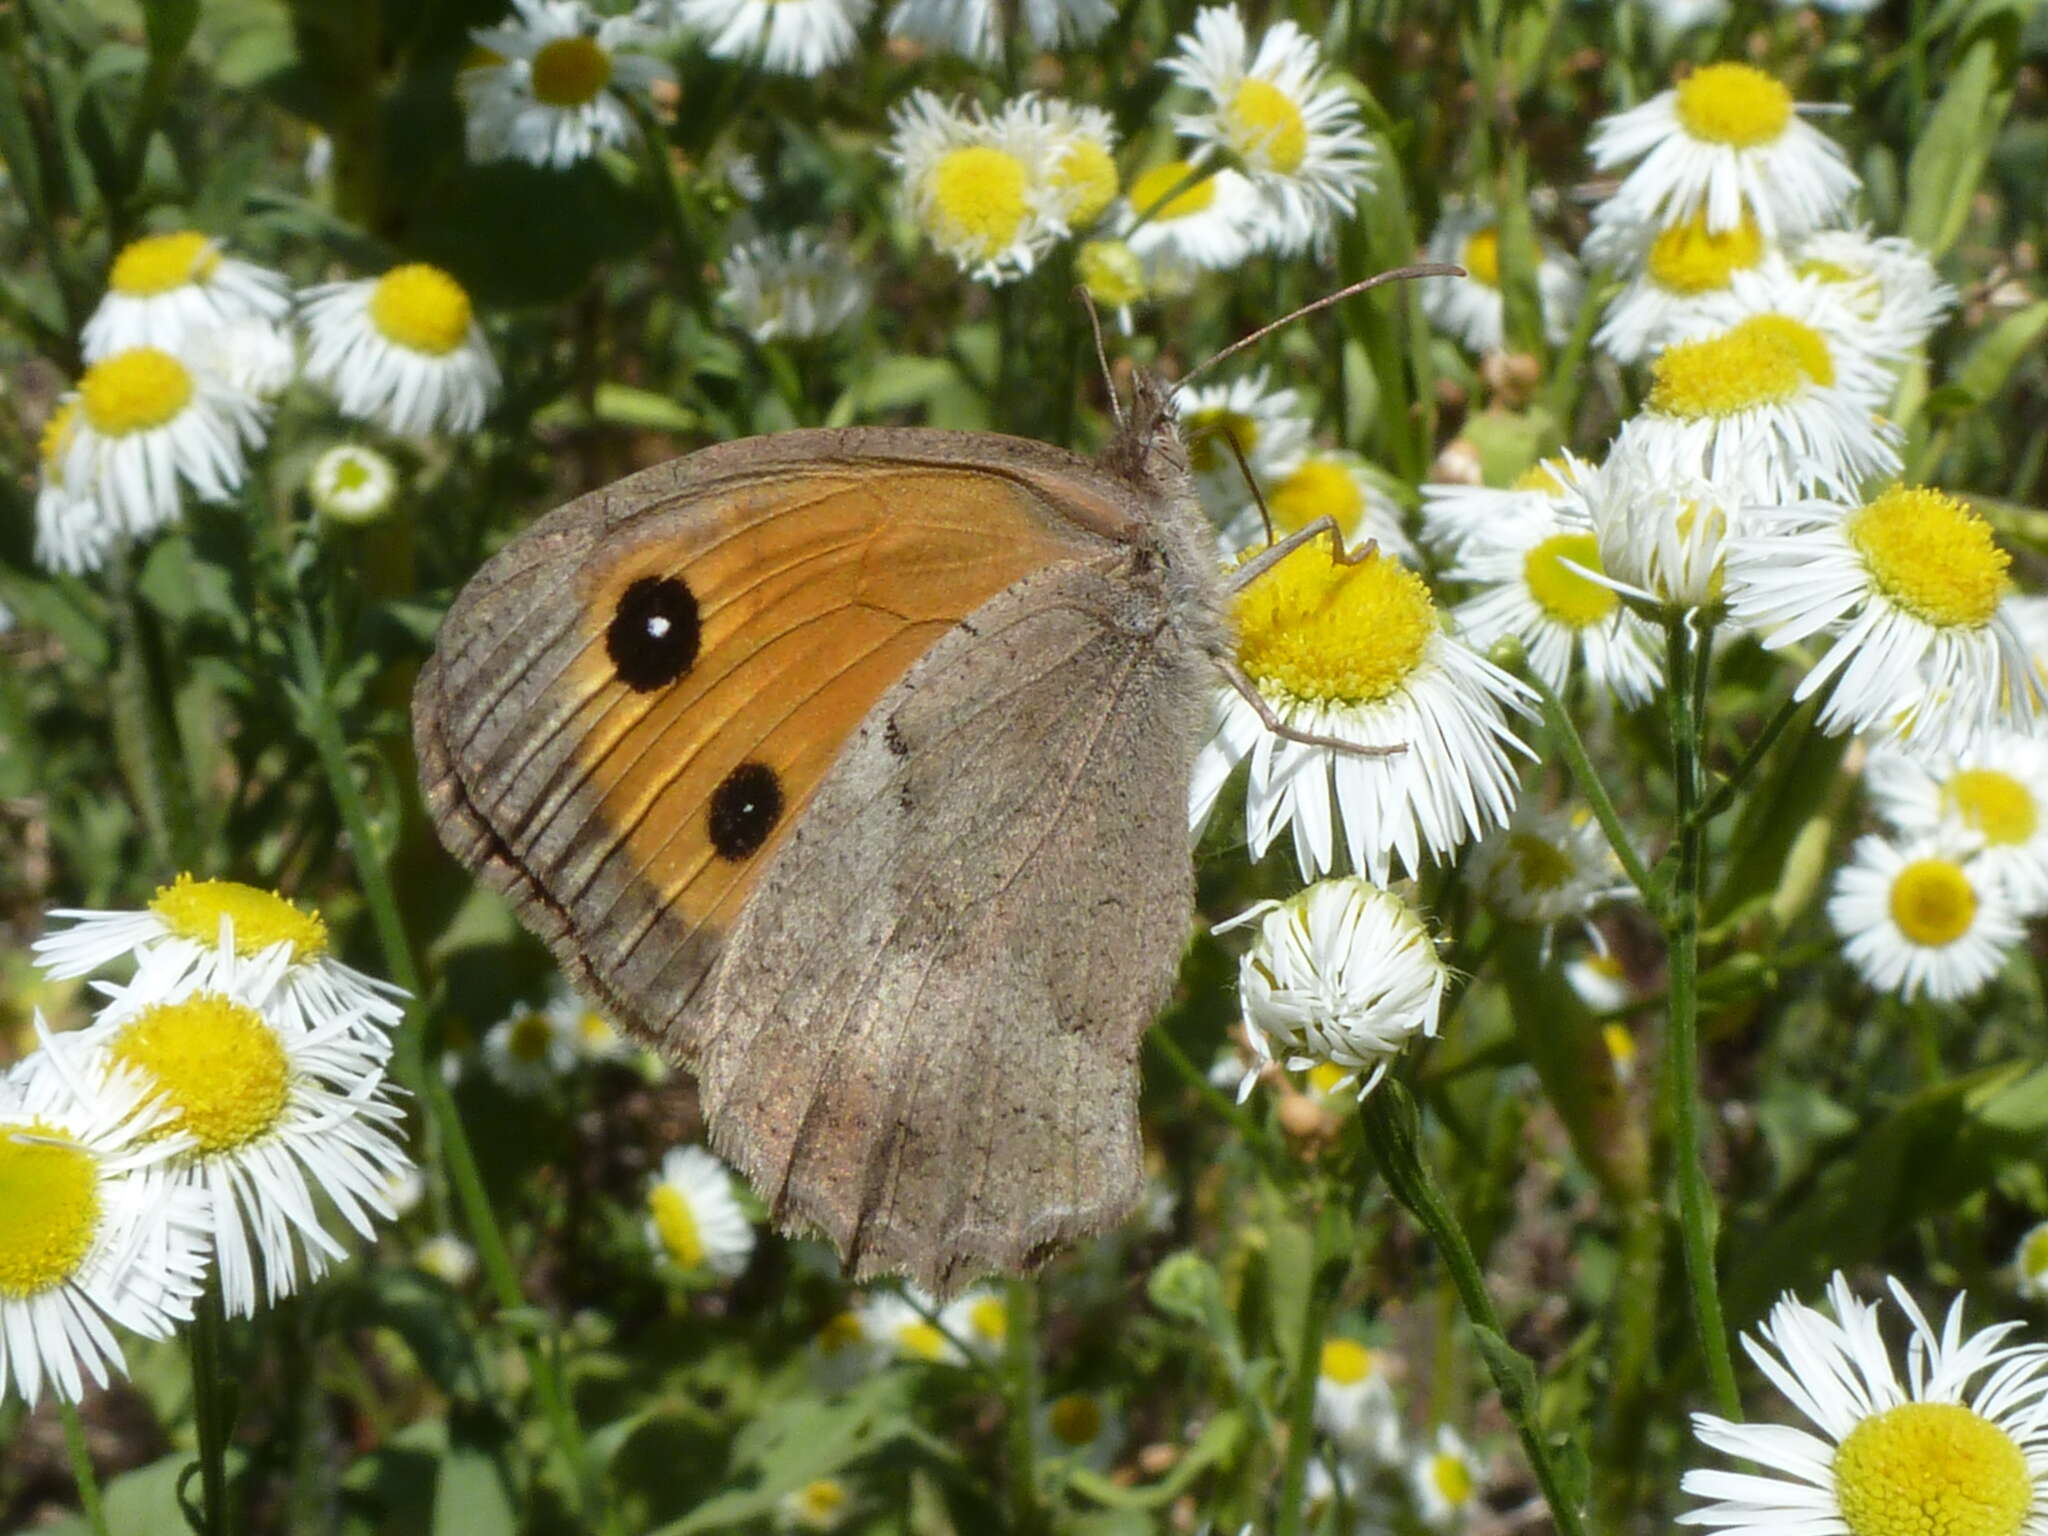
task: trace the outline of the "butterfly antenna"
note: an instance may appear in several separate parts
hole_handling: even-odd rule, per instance
[[[1077,285],[1074,292],[1087,311],[1100,371],[1104,380],[1113,416],[1120,428],[1124,425],[1125,417],[1107,357],[1103,331],[1098,310],[1095,302],[1085,286]]]
[[[1258,509],[1265,531],[1267,548],[1276,544],[1275,529],[1269,509],[1261,488],[1235,432],[1229,426],[1220,424],[1211,430],[1226,443],[1243,476]]]
[[[1436,276],[1462,277],[1467,275],[1466,269],[1452,263],[1420,263],[1387,270],[1339,289],[1296,309],[1240,338],[1190,369],[1174,386],[1176,393],[1197,376],[1250,347],[1272,333],[1298,320],[1387,283]]]

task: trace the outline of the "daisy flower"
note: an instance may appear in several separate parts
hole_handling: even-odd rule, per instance
[[[1632,274],[1627,284],[1609,302],[1593,343],[1615,361],[1631,365],[1662,349],[1678,332],[1701,330],[1705,305],[1715,296],[1726,292],[1736,275],[1782,264],[1783,259],[1766,240],[1747,209],[1737,222],[1721,230],[1709,230],[1703,215],[1697,212],[1655,230],[1618,265]]]
[[[1400,1461],[1402,1446],[1402,1419],[1393,1395],[1386,1354],[1347,1337],[1327,1338],[1321,1347],[1312,1418],[1316,1429],[1345,1451],[1378,1466],[1392,1466]]]
[[[1339,1088],[1355,1082],[1361,1098],[1375,1088],[1396,1056],[1417,1035],[1435,1037],[1448,972],[1425,920],[1400,897],[1354,876],[1318,881],[1286,902],[1264,901],[1215,928],[1216,933],[1256,923],[1252,945],[1239,962],[1239,992],[1248,1037],[1262,1064],[1276,1059],[1293,1071],[1326,1064],[1340,1069]],[[1240,1083],[1239,1100],[1248,1096],[1261,1068],[1255,1064]]]
[[[1426,260],[1457,264],[1467,271],[1463,278],[1437,278],[1419,286],[1424,313],[1438,330],[1459,340],[1469,350],[1481,354],[1501,351],[1505,342],[1505,304],[1501,281],[1499,225],[1491,209],[1460,205],[1447,210],[1427,240]],[[1536,283],[1545,337],[1552,346],[1562,344],[1569,334],[1585,287],[1576,262],[1550,241],[1539,241]]]
[[[1404,527],[1401,509],[1362,458],[1346,451],[1316,449],[1295,460],[1290,468],[1262,485],[1275,536],[1284,537],[1325,516],[1334,521],[1348,547],[1355,548],[1370,540],[1383,552],[1407,563],[1416,564],[1420,558]],[[1246,504],[1224,530],[1225,547],[1236,550],[1264,544],[1266,533],[1256,505],[1246,492]]]
[[[467,152],[473,161],[517,160],[544,167],[566,168],[604,148],[628,144],[638,133],[624,97],[645,93],[654,82],[672,77],[665,65],[637,50],[656,41],[653,34],[630,16],[598,17],[579,0],[513,0],[514,16],[504,24],[471,31],[478,59],[458,72],[457,89],[465,111]]]
[[[1045,51],[1092,42],[1116,18],[1117,8],[1110,0],[1026,0],[1013,11],[999,7],[996,0],[899,0],[888,19],[888,33],[988,64],[999,60],[1002,50],[1002,25],[1006,18],[1020,23],[1032,46]]]
[[[940,1312],[922,1293],[907,1289],[905,1293],[883,1290],[871,1293],[859,1310],[861,1331],[885,1357],[899,1361],[951,1365],[965,1364],[966,1354],[949,1331],[933,1320]]]
[[[723,262],[721,303],[756,341],[809,339],[833,334],[861,311],[869,300],[868,286],[842,242],[803,230],[782,236],[765,236],[734,245]]]
[[[1612,170],[1637,161],[1611,199],[1612,217],[1661,226],[1700,212],[1712,232],[1736,227],[1748,209],[1765,236],[1780,237],[1832,224],[1844,213],[1860,184],[1839,147],[1805,122],[1785,85],[1760,70],[1736,61],[1698,67],[1675,88],[1594,124],[1588,150],[1597,169]]]
[[[44,1047],[29,1058],[37,1067],[0,1078],[0,1205],[8,1214],[0,1228],[0,1397],[11,1391],[33,1408],[46,1381],[62,1401],[78,1402],[87,1378],[100,1387],[125,1366],[110,1324],[147,1338],[165,1338],[190,1317],[205,1274],[206,1196],[175,1181],[167,1165],[188,1145],[184,1137],[166,1132],[167,1108],[148,1102],[141,1083],[126,1075],[94,1081],[72,1059],[77,1037],[50,1037],[38,1014],[34,1025]]]
[[[1627,426],[1605,464],[1596,472],[1577,467],[1564,480],[1561,517],[1592,527],[1604,578],[1620,590],[1667,609],[1686,610],[1719,606],[1724,596],[1726,551],[1729,540],[1746,526],[1743,500],[1657,450],[1665,445],[1655,440],[1631,439]]]
[[[1439,1425],[1433,1446],[1418,1452],[1410,1470],[1418,1514],[1428,1528],[1441,1531],[1456,1529],[1479,1508],[1484,1478],[1483,1468],[1458,1434],[1449,1425]]]
[[[1601,1038],[1608,1055],[1617,1082],[1626,1085],[1634,1081],[1640,1049],[1635,1037],[1626,1024],[1616,1021],[1611,1021],[1601,1026]]]
[[[65,428],[62,485],[72,492],[87,493],[131,536],[142,537],[175,520],[185,487],[207,503],[231,501],[247,478],[247,452],[263,444],[268,410],[253,396],[212,371],[194,366],[188,359],[157,347],[137,347],[111,353],[90,364],[65,402],[76,407]]]
[[[904,209],[926,238],[970,276],[996,285],[1029,273],[1068,229],[1059,211],[1066,193],[1049,179],[1052,144],[1045,116],[1026,99],[1012,103],[992,119],[977,102],[964,110],[946,105],[935,94],[921,89],[890,111],[891,142],[884,154],[900,173]]]
[[[319,285],[301,292],[302,314],[307,336],[306,377],[334,392],[343,415],[377,423],[398,435],[420,435],[439,430],[465,434],[480,425],[500,386],[499,374],[466,291],[446,272],[421,262],[397,266],[378,278]]]
[[[1273,386],[1265,369],[1255,373],[1185,391],[1178,396],[1177,414],[1188,448],[1189,462],[1203,507],[1214,520],[1228,524],[1252,503],[1252,492],[1246,481],[1245,467],[1263,488],[1274,484],[1299,461],[1309,444],[1310,424],[1296,390]],[[1243,468],[1222,437],[1228,433],[1245,460]]]
[[[1617,956],[1596,952],[1566,963],[1564,969],[1565,979],[1585,1005],[1596,1013],[1615,1012],[1633,1001],[1634,994],[1624,966]],[[1631,1062],[1634,1057],[1634,1042],[1631,1036],[1627,1049]]]
[[[171,948],[146,952],[128,986],[104,988],[110,999],[85,1038],[93,1073],[102,1078],[128,1073],[167,1108],[165,1126],[190,1142],[168,1165],[178,1179],[206,1193],[222,1297],[229,1315],[252,1316],[261,1298],[274,1303],[320,1276],[347,1251],[320,1221],[315,1198],[329,1205],[363,1238],[373,1236],[372,1215],[392,1220],[388,1180],[411,1164],[396,1135],[403,1117],[383,1079],[389,1042],[368,1038],[355,1014],[307,1021],[292,1004],[287,975],[294,963],[288,945],[274,944],[245,961],[228,939],[208,966],[196,968]]]
[[[1853,404],[1877,412],[1891,397],[1898,367],[1911,356],[1917,343],[1904,333],[1887,332],[1850,306],[1850,290],[1817,277],[1800,276],[1779,260],[1757,270],[1734,273],[1726,289],[1703,300],[1697,313],[1671,329],[1673,341],[1689,340],[1759,319],[1779,327],[1784,337],[1801,351],[1803,364],[1818,383],[1840,390]],[[1822,340],[1818,349],[1806,338],[1809,332]]]
[[[2022,1297],[2033,1302],[2048,1297],[2048,1222],[2042,1222],[2029,1229],[2015,1249],[2012,1265],[2015,1288]]]
[[[1737,1536],[1851,1532],[1879,1536],[2020,1536],[2037,1531],[2048,1496],[2048,1351],[2007,1342],[2018,1324],[2003,1323],[1965,1335],[1959,1295],[1937,1331],[1897,1281],[1888,1284],[1912,1331],[1903,1380],[1884,1342],[1880,1307],[1859,1302],[1838,1272],[1827,1287],[1828,1310],[1807,1307],[1786,1293],[1744,1347],[1759,1369],[1811,1425],[1747,1424],[1708,1414],[1694,1415],[1694,1433],[1709,1449],[1758,1467],[1757,1473],[1700,1467],[1685,1473],[1681,1489],[1704,1502],[1678,1516],[1679,1522]]]
[[[366,525],[380,520],[395,504],[398,488],[398,473],[389,459],[374,450],[357,444],[340,444],[321,453],[307,474],[306,490],[314,510],[331,521],[353,525]]]
[[[1075,275],[1099,309],[1108,312],[1123,335],[1132,335],[1132,308],[1150,296],[1150,286],[1143,261],[1127,243],[1117,238],[1083,242],[1075,253]]]
[[[1587,815],[1522,806],[1507,826],[1481,842],[1472,855],[1470,875],[1488,901],[1512,921],[1547,927],[1568,920],[1584,920],[1596,906],[1626,892],[1615,857],[1599,827]]]
[[[424,1239],[414,1251],[413,1262],[416,1267],[454,1289],[464,1288],[475,1278],[479,1265],[475,1248],[450,1233],[439,1233]]]
[[[149,347],[175,353],[189,337],[247,319],[279,323],[291,310],[287,281],[274,271],[225,255],[221,241],[191,230],[143,237],[128,244],[116,255],[109,274],[107,292],[81,331],[81,353],[88,363],[133,348]]]
[[[1994,731],[1965,753],[1932,761],[1890,745],[1873,749],[1863,776],[1878,812],[1895,831],[1907,836],[1941,835],[1976,850],[1976,859],[2004,888],[2022,914],[2031,917],[2048,913],[2048,744],[2030,736]]]
[[[853,1512],[853,1495],[845,1483],[836,1477],[816,1478],[782,1495],[776,1504],[776,1522],[779,1528],[792,1531],[826,1532],[836,1530],[849,1519]]]
[[[1900,846],[1874,835],[1859,839],[1848,862],[1838,870],[1827,909],[1831,924],[1843,939],[1846,957],[1871,987],[1910,999],[1923,995],[1939,1001],[1957,1001],[1978,993],[2002,968],[2006,954],[2022,937],[2021,921],[2004,891],[1978,862],[1932,838]]]
[[[1652,698],[1662,677],[1661,637],[1643,618],[1625,607],[1614,589],[1593,578],[1603,575],[1598,539],[1589,520],[1560,511],[1546,498],[1532,498],[1527,514],[1480,525],[1462,544],[1446,579],[1474,584],[1482,590],[1456,607],[1453,615],[1468,643],[1483,652],[1510,636],[1523,646],[1531,669],[1553,693],[1564,694],[1576,658],[1599,700],[1610,694],[1631,708]]]
[[[549,996],[546,1009],[557,1034],[573,1039],[580,1057],[589,1061],[621,1060],[635,1055],[637,1047],[616,1029],[608,1017],[591,1005],[564,980],[558,979]]]
[[[722,1281],[736,1278],[745,1270],[755,1247],[757,1234],[738,1197],[736,1177],[715,1156],[698,1146],[671,1148],[649,1190],[647,1231],[650,1243],[664,1260],[686,1276],[708,1275]]]
[[[992,1360],[1001,1356],[1008,1334],[1008,1311],[1006,1302],[999,1292],[986,1288],[975,1288],[964,1293],[945,1305],[939,1314],[939,1321],[944,1331],[975,1355]]]
[[[229,880],[200,880],[185,872],[158,890],[142,911],[54,909],[49,918],[66,920],[70,926],[45,934],[31,945],[39,967],[53,979],[81,978],[124,958],[161,963],[180,983],[189,980],[220,990],[243,963],[278,956],[282,967],[273,1004],[290,1027],[315,1031],[343,1019],[352,1020],[372,1046],[388,1045],[387,1033],[401,1021],[407,994],[400,988],[343,964],[332,955],[325,919],[275,893]]]
[[[1790,245],[1789,258],[1799,275],[1832,286],[1851,311],[1906,352],[1920,346],[1956,305],[1957,292],[1939,278],[1927,253],[1907,237],[1875,237],[1866,226],[1854,230],[1830,229],[1801,236]]]
[[[1073,104],[1061,99],[1026,95],[1012,109],[1040,122],[1047,141],[1041,175],[1049,190],[1052,212],[1070,230],[1083,230],[1094,224],[1117,199],[1121,182],[1114,159],[1118,139],[1110,115],[1101,108]]]
[[[1756,535],[1731,544],[1728,572],[1730,609],[1737,621],[1759,629],[1768,648],[1780,649],[1819,634],[1833,635],[1833,643],[1797,687],[1802,700],[1829,686],[1818,724],[1833,734],[1889,727],[1922,752],[1967,752],[1988,730],[2030,730],[2035,712],[2048,699],[2015,624],[2005,610],[2010,559],[1980,515],[1952,496],[1930,488],[1895,486],[1859,506],[1813,501],[1759,515]]]
[[[1161,65],[1180,83],[1209,99],[1204,110],[1175,118],[1176,131],[1199,146],[1197,159],[1222,152],[1249,176],[1264,206],[1258,234],[1261,247],[1284,254],[1326,243],[1335,220],[1352,214],[1359,196],[1370,189],[1374,157],[1353,98],[1326,77],[1317,43],[1288,20],[1267,28],[1254,55],[1242,17],[1233,5],[1199,10],[1191,31],[1177,38],[1177,52]]]
[[[858,44],[858,34],[872,10],[872,0],[673,0],[669,12],[682,24],[709,35],[708,51],[717,56],[745,62],[772,72],[813,77],[850,57]]]
[[[541,1095],[573,1071],[581,1058],[580,1043],[574,1021],[551,1009],[520,1006],[494,1024],[485,1035],[480,1050],[486,1071],[499,1086],[518,1097]]]
[[[74,398],[60,402],[45,424],[39,442],[39,483],[35,505],[35,560],[42,568],[75,575],[102,568],[124,535],[118,516],[108,514],[91,494],[90,489],[65,481],[65,462],[75,430],[79,403]]]
[[[196,331],[187,337],[183,349],[195,370],[210,372],[233,387],[267,404],[274,403],[296,377],[299,364],[296,337],[288,325],[260,317],[243,317],[212,329]]]
[[[1186,281],[1182,274],[1194,270],[1228,270],[1241,264],[1259,243],[1264,203],[1252,182],[1238,170],[1201,167],[1188,160],[1171,160],[1147,169],[1131,180],[1117,226],[1119,235],[1145,264],[1149,282],[1156,288]]]
[[[1041,1457],[1082,1465],[1098,1472],[1107,1472],[1122,1446],[1124,1435],[1123,1421],[1114,1404],[1101,1394],[1075,1390],[1058,1396],[1046,1403],[1040,1414],[1038,1441]]]
[[[1392,756],[1365,756],[1283,738],[1266,730],[1256,710],[1234,690],[1220,692],[1211,733],[1196,762],[1191,809],[1194,826],[1204,823],[1235,763],[1251,758],[1245,830],[1256,858],[1287,828],[1305,879],[1332,869],[1340,830],[1353,867],[1383,882],[1393,866],[1411,873],[1508,819],[1518,791],[1514,757],[1531,755],[1509,728],[1505,712],[1528,713],[1529,690],[1446,632],[1422,578],[1385,554],[1339,565],[1325,539],[1303,547],[1241,591],[1234,600],[1239,665],[1282,721],[1299,731],[1375,747],[1400,747]]]
[[[1445,561],[1454,560],[1468,538],[1480,530],[1504,535],[1510,527],[1543,528],[1554,522],[1568,486],[1575,478],[1590,474],[1595,466],[1569,455],[1545,458],[1519,474],[1506,488],[1452,481],[1431,482],[1421,485],[1421,537],[1424,544]]]
[[[829,1318],[813,1336],[807,1349],[811,1379],[820,1392],[830,1394],[846,1390],[868,1374],[878,1361],[884,1343],[869,1331],[871,1308],[846,1308]]]

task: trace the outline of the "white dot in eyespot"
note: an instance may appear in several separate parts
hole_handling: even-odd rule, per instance
[[[665,616],[657,614],[648,617],[646,621],[646,630],[649,637],[657,640],[665,638],[671,630],[671,620]]]

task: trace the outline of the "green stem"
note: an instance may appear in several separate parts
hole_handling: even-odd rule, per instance
[[[1422,1157],[1415,1105],[1400,1081],[1386,1081],[1364,1103],[1359,1121],[1387,1186],[1436,1243],[1467,1317],[1476,1331],[1495,1387],[1520,1439],[1559,1536],[1585,1536],[1582,1511],[1568,1494],[1538,1418],[1538,1380],[1533,1364],[1510,1346],[1485,1284],[1483,1274],[1459,1222]]]
[[[1611,1299],[1611,1371],[1593,1449],[1595,1522],[1605,1532],[1627,1531],[1636,1508],[1637,1487],[1649,1424],[1648,1397],[1659,1318],[1659,1277],[1662,1271],[1664,1232],[1663,1214],[1655,1200],[1641,1200],[1624,1211],[1618,1266]]]
[[[194,812],[177,736],[177,724],[168,705],[169,684],[157,659],[154,624],[137,591],[139,555],[130,546],[118,552],[109,570],[116,652],[109,680],[109,706],[117,761],[134,797],[161,875],[192,869],[198,853]]]
[[[1013,1278],[1006,1283],[1003,1385],[1007,1405],[1006,1434],[1012,1530],[1026,1534],[1044,1529],[1045,1522],[1039,1501],[1035,1434],[1038,1406],[1036,1286],[1030,1278]]]
[[[188,1337],[192,1379],[193,1404],[202,1488],[202,1536],[224,1536],[230,1527],[227,1505],[226,1452],[231,1426],[223,1392],[221,1349],[225,1320],[218,1284],[209,1286],[197,1305]]]
[[[393,1061],[394,1075],[421,1103],[439,1140],[447,1172],[475,1243],[482,1268],[499,1306],[509,1311],[527,1306],[522,1287],[453,1097],[440,1073],[425,1066],[421,1037],[422,979],[368,810],[348,760],[346,744],[309,619],[302,607],[294,614],[291,642],[298,673],[301,708],[347,834],[356,869],[392,980],[411,996],[398,1032]],[[609,1530],[617,1528],[553,1358],[541,1339],[521,1339],[535,1388],[582,1501],[585,1516]]]
[[[1149,1031],[1145,1039],[1167,1062],[1177,1075],[1203,1100],[1210,1110],[1225,1120],[1240,1143],[1253,1149],[1272,1167],[1286,1161],[1260,1121],[1213,1084],[1165,1028]]]
[[[1321,1351],[1332,1287],[1323,1237],[1326,1223],[1316,1222],[1316,1254],[1311,1273],[1298,1356],[1291,1379],[1286,1412],[1288,1429],[1274,1536],[1297,1536],[1304,1515],[1306,1474],[1315,1441],[1313,1419],[1315,1392],[1321,1368]]]
[[[1696,818],[1702,824],[1709,822],[1726,810],[1740,790],[1747,782],[1763,759],[1807,701],[1788,695],[1774,712],[1726,778],[1696,811]]]
[[[1654,905],[1650,875],[1625,828],[1579,734],[1557,694],[1531,668],[1526,677],[1540,696],[1544,718],[1565,759],[1568,771],[1591,808],[1625,873],[1646,902]]]
[[[108,1536],[98,1479],[92,1462],[84,1426],[75,1403],[59,1397],[58,1410],[82,1509],[93,1536]]]
[[[1701,801],[1700,722],[1697,707],[1699,676],[1707,665],[1710,631],[1695,648],[1691,614],[1675,616],[1668,624],[1667,689],[1672,735],[1677,837],[1675,875],[1665,914],[1668,955],[1668,1032],[1665,1055],[1667,1105],[1671,1116],[1682,1246],[1698,1337],[1716,1405],[1726,1417],[1740,1417],[1740,1402],[1719,1295],[1714,1252],[1712,1195],[1704,1169],[1699,1084],[1698,940],[1703,870],[1704,823],[1698,812]]]

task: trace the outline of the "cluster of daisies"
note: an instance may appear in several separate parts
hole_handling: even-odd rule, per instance
[[[43,567],[74,574],[101,568],[116,554],[179,519],[187,496],[206,503],[227,503],[239,496],[266,441],[277,401],[298,378],[331,394],[342,416],[402,436],[475,430],[498,392],[499,375],[466,291],[443,270],[419,263],[398,266],[379,278],[318,284],[293,295],[283,275],[230,254],[220,240],[190,229],[144,236],[118,251],[108,272],[106,293],[80,335],[84,371],[47,419],[41,439],[34,551]],[[366,446],[344,442],[315,460],[306,487],[317,508],[343,521],[373,518],[390,506],[398,486],[390,459]]]
[[[1397,1354],[1344,1333],[1323,1340],[1314,1390],[1313,1425],[1319,1438],[1304,1490],[1310,1520],[1332,1517],[1331,1529],[1346,1531],[1425,1529],[1433,1531],[1459,1531],[1482,1508],[1489,1481],[1488,1466],[1452,1427],[1440,1424],[1430,1434],[1412,1435],[1395,1386],[1406,1369]]]
[[[39,965],[53,979],[88,976],[125,961],[129,979],[94,983],[101,1000],[88,1027],[55,1034],[36,1018],[39,1046],[0,1078],[0,1359],[0,1387],[33,1404],[45,1383],[69,1401],[122,1365],[116,1329],[160,1339],[189,1319],[205,1284],[213,1284],[228,1315],[245,1316],[294,1292],[346,1255],[333,1218],[369,1239],[373,1217],[393,1217],[392,1191],[413,1173],[386,1068],[404,994],[335,960],[323,919],[270,893],[230,882],[179,877],[139,912],[61,911],[68,924],[35,944]]]

